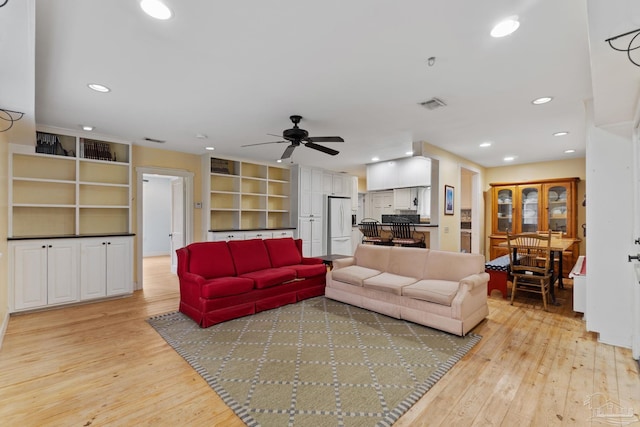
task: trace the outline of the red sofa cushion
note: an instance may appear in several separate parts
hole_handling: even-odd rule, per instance
[[[209,280],[201,286],[201,297],[209,299],[214,298],[218,298],[241,294],[249,292],[254,289],[254,282],[252,279],[239,277],[222,277]]]
[[[249,240],[228,241],[228,246],[232,256],[238,276],[255,271],[263,270],[271,268],[271,264],[267,250],[262,239],[251,239]]]
[[[273,267],[280,267],[300,264],[302,261],[302,257],[297,247],[293,238],[277,238],[275,239],[268,239],[264,241],[266,247]]]
[[[213,278],[229,276],[235,276],[236,273],[229,249],[226,242],[200,242],[191,244],[187,247],[189,251],[189,264],[188,271],[208,279]]]
[[[293,269],[296,273],[297,278],[307,278],[316,276],[321,275],[325,275],[327,271],[325,264],[313,264],[305,265],[299,264],[297,265],[286,266],[288,267],[286,268]]]
[[[282,284],[282,283],[296,279],[296,273],[293,269],[287,268],[269,268],[267,269],[249,272],[244,274],[240,277],[252,279],[255,283],[255,289],[262,289]]]

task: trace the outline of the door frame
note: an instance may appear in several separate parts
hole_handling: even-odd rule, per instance
[[[458,188],[462,189],[462,168],[468,171],[472,174],[471,181],[471,214],[472,212],[471,223],[472,230],[471,237],[471,253],[484,253],[484,248],[481,244],[484,240],[484,233],[480,230],[483,230],[484,209],[482,205],[481,170],[466,164],[458,163]],[[462,191],[458,191],[458,199],[456,202],[458,207],[455,213],[460,217],[460,203],[459,199]],[[459,237],[458,242],[459,245]]]
[[[185,246],[193,242],[193,185],[194,173],[185,170],[157,167],[136,167],[136,234],[135,238],[136,266],[136,282],[133,290],[139,290],[143,289],[143,281],[142,266],[143,258],[142,253],[143,231],[143,176],[146,174],[151,174],[167,176],[180,177],[184,179],[184,206]]]

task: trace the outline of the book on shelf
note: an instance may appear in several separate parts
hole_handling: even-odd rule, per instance
[[[229,164],[228,160],[222,159],[218,159],[212,158],[211,161],[211,165],[210,169],[211,173],[215,173],[230,174],[229,165]]]
[[[80,158],[99,160],[112,161],[116,161],[115,156],[111,152],[109,143],[87,139],[80,139]]]
[[[45,154],[65,156],[75,157],[75,154],[73,150],[66,150],[62,145],[59,139],[58,135],[41,132],[36,132],[36,153]]]

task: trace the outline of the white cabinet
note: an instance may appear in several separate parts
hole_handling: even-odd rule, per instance
[[[352,180],[351,187],[351,195],[352,211],[357,211],[359,207],[358,190],[358,177],[356,176],[352,176],[351,179]]]
[[[241,232],[235,232],[229,231],[231,232],[208,232],[208,241],[220,241],[241,240],[245,240],[245,233]]]
[[[323,195],[329,195],[351,197],[351,177],[345,174],[327,171],[323,171]]]
[[[80,269],[81,285],[81,299],[84,300],[131,293],[133,288],[132,277],[132,238],[127,237],[84,238],[80,244],[80,253],[81,265]]]
[[[323,209],[323,170],[300,167],[300,183],[299,206],[298,214],[302,217],[321,217]]]
[[[252,239],[269,239],[273,237],[273,233],[270,231],[254,231],[250,232],[245,232],[243,237],[247,240]]]
[[[313,217],[309,218],[300,218],[298,226],[298,237],[302,240],[303,256],[310,257],[322,255],[322,250],[323,246],[322,235],[323,226],[321,218],[316,218]]]
[[[379,192],[374,192],[370,193],[372,202],[371,211],[371,217],[381,222],[383,214],[394,214],[395,212],[393,204],[393,191],[381,191]]]
[[[78,301],[78,272],[77,243],[72,240],[49,239],[45,240],[34,240],[15,242],[10,242],[10,281],[13,291],[12,311],[18,311]]]
[[[271,234],[273,234],[273,238],[293,238],[294,236],[293,230],[276,230]]]
[[[388,161],[367,165],[367,190],[371,191],[407,187],[431,186],[431,162],[428,158],[416,156],[407,158]]]
[[[412,187],[410,188],[399,188],[393,190],[394,198],[394,209],[399,210],[417,210],[417,205],[413,203],[417,196],[417,188]]]

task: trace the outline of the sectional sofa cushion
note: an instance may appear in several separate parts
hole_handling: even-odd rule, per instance
[[[222,277],[209,280],[204,283],[201,288],[201,297],[206,298],[218,298],[241,294],[249,292],[254,289],[254,282],[251,278],[229,277]]]
[[[339,281],[357,286],[363,286],[364,280],[368,279],[381,273],[381,271],[372,268],[368,268],[358,265],[352,265],[347,267],[332,271],[332,275],[334,279]]]
[[[296,273],[293,269],[287,268],[268,268],[263,270],[253,271],[240,275],[239,278],[246,278],[254,280],[255,289],[262,289],[282,284],[289,281],[296,279]]]
[[[227,242],[232,258],[232,262],[235,266],[236,271],[238,276],[251,272],[268,269],[272,267],[266,247],[262,239],[250,239],[246,240],[231,241]]]
[[[295,241],[291,238],[282,238],[278,239],[273,239],[265,240],[264,242],[273,267],[280,267],[300,264],[302,261],[302,257],[296,246]]]
[[[380,271],[387,271],[388,264],[392,246],[388,246],[368,245],[372,247],[365,251],[356,251],[355,255],[356,261],[356,265]]]
[[[189,262],[188,271],[192,273],[208,279],[229,276],[235,276],[236,273],[232,257],[226,242],[201,242],[189,244]]]
[[[308,278],[326,273],[327,270],[325,264],[299,264],[297,265],[290,265],[286,266],[287,269],[291,269],[295,271],[297,278]]]
[[[457,295],[459,287],[460,287],[459,282],[445,280],[429,279],[431,280],[421,280],[402,289],[402,295],[407,297],[426,301],[444,305],[451,306],[453,299]]]
[[[402,287],[415,283],[418,279],[416,278],[399,275],[384,272],[380,274],[364,280],[363,285],[364,287],[392,293],[398,295],[402,295]]]
[[[430,253],[430,249],[424,249],[416,253],[416,251],[409,247],[395,247],[390,252],[388,266],[385,271],[394,274],[404,276],[413,277],[416,281],[423,278],[424,268]]]

